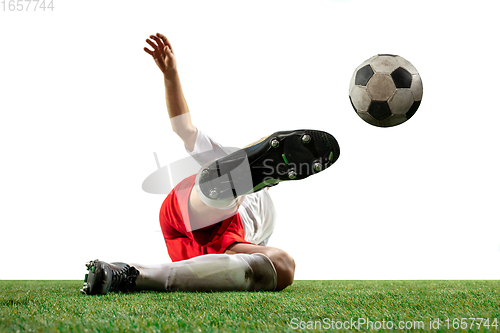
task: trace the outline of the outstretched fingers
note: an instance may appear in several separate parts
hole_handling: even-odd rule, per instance
[[[154,35],[151,35],[150,38],[154,40],[158,46],[158,50],[163,51],[165,48],[165,46],[162,40],[158,37]]]
[[[167,46],[169,51],[173,53],[173,50],[171,45],[166,36],[160,33],[157,33],[156,36],[160,38],[164,45]]]
[[[146,47],[142,48],[144,49],[144,51],[154,57],[154,51],[150,50]]]
[[[164,35],[158,33],[155,35],[150,35],[146,41],[149,46],[143,48],[145,52],[152,56],[155,61],[157,65],[164,74],[170,73],[175,73],[176,65],[175,55],[173,53],[172,48],[168,40]]]
[[[165,55],[165,47],[161,39],[151,34],[150,39],[146,39],[146,42],[154,49],[152,50],[151,50],[145,47],[144,50],[155,58],[163,58]],[[153,40],[155,41],[153,43],[152,39]]]
[[[156,58],[161,56],[165,56],[165,53],[173,55],[173,50],[171,45],[169,41],[166,36],[160,33],[155,34],[157,35],[150,35],[148,40],[147,38],[146,41],[153,49],[153,50],[148,49],[150,48],[145,47],[144,50],[146,52],[152,56]]]
[[[144,49],[146,52],[154,57],[156,57],[158,52],[158,46],[150,40],[148,39],[146,39],[146,42],[154,49],[152,50],[151,50],[146,47]]]

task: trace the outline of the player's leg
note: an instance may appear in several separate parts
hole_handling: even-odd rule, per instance
[[[277,284],[276,289],[277,291],[282,290],[293,283],[295,270],[295,263],[293,258],[286,252],[277,248],[244,243],[234,243],[224,252],[227,254],[252,254],[261,253],[266,255],[272,262],[277,274]]]
[[[201,227],[215,223],[237,212],[238,198],[243,195],[256,192],[283,181],[304,179],[331,166],[339,158],[339,146],[335,138],[328,133],[315,130],[298,130],[277,132],[247,147],[209,163],[200,169],[196,177],[195,189],[190,193],[189,210],[191,221]]]
[[[236,199],[232,199],[224,201],[220,201],[218,208],[207,205],[204,201],[194,185],[189,197],[189,218],[191,230],[198,230],[215,224],[230,217],[235,215],[238,212],[239,204],[244,200],[244,195]]]
[[[91,295],[96,294],[104,294],[115,291],[142,290],[171,291],[272,291],[276,289],[277,283],[277,275],[273,264],[267,256],[260,253],[246,254],[242,253],[233,255],[225,254],[209,254],[200,256],[187,260],[159,265],[149,265],[117,263],[110,264],[97,260],[91,261],[87,265],[89,271],[86,277],[82,293]]]
[[[208,254],[186,260],[154,266],[149,266],[137,264],[132,264],[141,272],[136,281],[137,290],[180,291],[275,291],[277,281],[276,272],[272,263],[268,257],[260,253],[254,254],[238,254],[234,255],[224,254]]]

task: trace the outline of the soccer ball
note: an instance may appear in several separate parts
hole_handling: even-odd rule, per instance
[[[351,79],[349,90],[349,95],[351,103],[356,112],[363,120],[372,125],[382,127],[388,127],[398,125],[411,118],[417,110],[421,102],[423,91],[422,82],[419,74],[413,65],[408,61],[402,57],[396,55],[384,54],[379,54],[370,58],[357,67]]]

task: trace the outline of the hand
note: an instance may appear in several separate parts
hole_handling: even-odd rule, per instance
[[[170,78],[176,75],[177,71],[177,65],[175,56],[173,52],[172,47],[170,43],[167,38],[162,34],[158,33],[155,35],[151,35],[149,39],[146,39],[146,41],[154,50],[151,50],[144,46],[144,51],[149,54],[153,57],[157,65],[163,73],[166,78]]]

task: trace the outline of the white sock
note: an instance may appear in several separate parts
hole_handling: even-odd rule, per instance
[[[208,162],[201,168],[196,177],[195,187],[199,197],[208,206],[220,209],[229,209],[235,207],[238,201],[238,197],[242,196],[248,193],[249,189],[253,189],[253,184],[250,165],[245,151],[241,149],[233,153],[233,158],[240,161],[240,164],[233,168],[229,173],[220,175],[217,179],[216,183],[222,183],[231,184],[232,194],[236,196],[236,198],[232,197],[225,199],[215,199],[207,198],[200,189],[200,178],[202,178],[202,174],[206,167],[214,162],[212,161]]]
[[[178,291],[271,291],[276,288],[277,278],[274,266],[268,257],[259,253],[253,254],[209,254],[178,262],[159,265],[149,265],[131,264],[141,272],[136,281],[136,288],[140,290]]]
[[[195,184],[195,188],[200,199],[208,206],[219,209],[223,210],[227,210],[232,208],[235,207],[238,201],[238,198],[233,198],[214,200],[206,197],[201,190],[199,184],[199,180],[201,176],[201,171],[198,173],[196,177]]]

